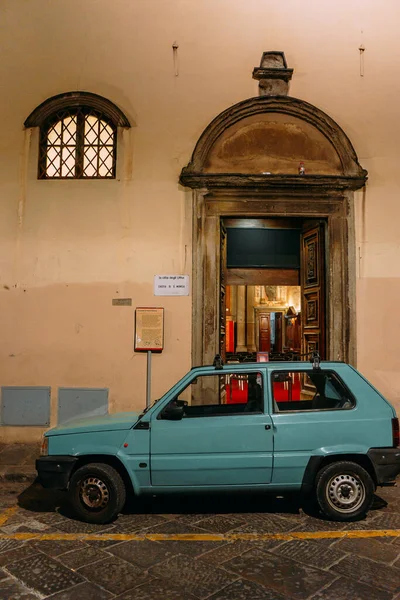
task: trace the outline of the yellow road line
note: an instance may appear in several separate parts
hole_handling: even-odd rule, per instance
[[[0,527],[4,525],[10,517],[14,515],[17,511],[18,510],[18,506],[14,506],[4,510],[0,515]]]
[[[232,542],[241,540],[250,541],[281,540],[286,541],[324,539],[357,538],[390,537],[400,537],[400,529],[389,529],[387,530],[366,530],[334,531],[275,533],[241,533],[221,534],[207,533],[201,534],[146,533],[138,534],[106,533],[18,533],[9,534],[0,533],[0,539],[14,540],[55,541],[73,540],[84,541],[98,540],[107,541],[142,541],[146,540],[155,541],[199,541]]]

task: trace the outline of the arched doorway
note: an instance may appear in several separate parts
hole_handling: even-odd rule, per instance
[[[307,227],[319,226],[324,245],[323,262],[324,293],[319,296],[315,287],[307,300],[303,283],[302,346],[305,350],[315,348],[315,332],[306,319],[323,327],[325,358],[332,360],[345,360],[355,364],[356,358],[355,329],[355,250],[353,204],[353,192],[365,185],[367,173],[361,167],[351,143],[341,128],[325,113],[306,102],[286,96],[261,96],[238,103],[217,116],[205,130],[197,143],[190,163],[181,172],[180,183],[193,189],[193,364],[211,363],[216,353],[224,349],[226,340],[224,305],[226,298],[227,274],[225,221],[231,219],[298,219]],[[311,281],[315,274],[317,254],[321,250],[312,242],[309,248],[308,263]],[[299,164],[304,163],[305,173],[299,174]],[[306,279],[304,263],[301,281]]]

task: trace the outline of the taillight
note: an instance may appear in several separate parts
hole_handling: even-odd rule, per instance
[[[399,422],[398,418],[392,418],[392,431],[393,443],[393,447],[398,447],[400,443],[400,442]]]

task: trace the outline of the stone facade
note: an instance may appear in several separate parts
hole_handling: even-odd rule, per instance
[[[99,390],[113,413],[145,406],[146,357],[133,351],[134,309],[141,306],[165,307],[165,351],[153,357],[152,398],[157,398],[200,358],[209,358],[216,348],[217,296],[215,262],[218,258],[217,229],[220,215],[248,215],[249,201],[254,215],[319,215],[329,219],[333,252],[330,264],[332,310],[328,327],[339,336],[331,347],[331,357],[350,358],[391,401],[400,402],[398,335],[394,309],[400,296],[397,180],[398,112],[396,94],[399,83],[392,77],[399,61],[397,24],[400,10],[394,3],[366,7],[361,1],[340,5],[290,0],[283,7],[271,1],[181,3],[176,0],[143,2],[88,0],[17,2],[3,1],[2,70],[0,169],[1,198],[0,309],[2,340],[0,351],[0,384],[8,388],[50,388],[49,413],[51,425],[57,423],[60,389]],[[128,120],[118,126],[116,178],[108,180],[37,180],[39,127],[26,119],[45,101],[64,92],[88,92],[108,99]],[[153,281],[156,274],[189,274],[192,293],[181,297],[154,297]],[[3,426],[0,433],[4,440],[36,440],[46,426]],[[295,169],[304,158],[307,176],[300,180]],[[21,395],[21,408],[31,410],[29,397]],[[204,295],[204,277],[209,280],[209,294]],[[263,140],[266,135],[271,142],[266,153]],[[131,299],[131,304],[114,302],[117,298]]]

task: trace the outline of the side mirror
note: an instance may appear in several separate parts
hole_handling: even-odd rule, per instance
[[[161,413],[161,418],[167,420],[180,420],[183,418],[184,412],[184,407],[182,406],[170,406],[163,410],[162,415]]]

